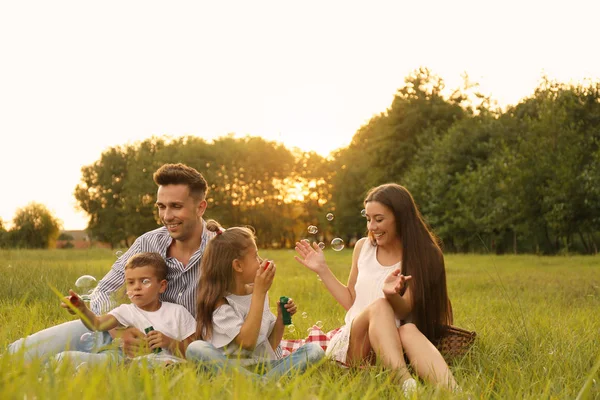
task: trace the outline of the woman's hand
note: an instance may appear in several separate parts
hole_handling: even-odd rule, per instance
[[[275,262],[265,260],[261,264],[256,273],[253,289],[253,293],[266,293],[272,285],[276,270]]]
[[[305,241],[301,241],[296,243],[295,249],[299,256],[294,257],[297,261],[315,273],[320,274],[328,268],[325,259],[324,254],[321,248],[315,243],[311,244]]]
[[[412,279],[411,275],[406,276],[402,275],[400,269],[397,269],[390,273],[387,277],[384,282],[383,289],[383,293],[387,296],[399,294],[403,291],[406,286],[407,281]]]

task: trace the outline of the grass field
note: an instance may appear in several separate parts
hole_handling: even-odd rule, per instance
[[[420,385],[414,398],[543,399],[600,398],[600,378],[596,364],[600,357],[600,257],[562,257],[447,255],[446,260],[449,291],[453,303],[455,325],[478,332],[478,339],[470,354],[451,365],[462,390],[462,394],[451,394],[428,385]],[[99,279],[107,272],[115,258],[114,253],[106,250],[61,250],[41,251],[3,250],[0,254],[0,370],[0,399],[95,398],[128,399],[151,398],[298,398],[403,398],[387,372],[377,368],[369,370],[343,370],[329,363],[324,363],[303,375],[265,384],[257,383],[236,375],[211,377],[197,372],[192,366],[150,371],[136,366],[93,369],[86,373],[75,373],[67,368],[56,370],[46,369],[40,361],[27,366],[16,357],[4,354],[5,346],[24,335],[72,319],[62,308],[50,285],[65,294],[79,275],[90,274]],[[261,256],[275,259],[278,268],[276,279],[270,292],[272,299],[284,295],[294,298],[300,309],[294,319],[295,332],[286,331],[285,338],[303,338],[310,326],[321,320],[325,332],[342,324],[344,312],[324,288],[316,276],[294,261],[292,250],[262,251]],[[344,283],[349,272],[351,250],[339,252],[327,251],[327,257],[334,272]]]

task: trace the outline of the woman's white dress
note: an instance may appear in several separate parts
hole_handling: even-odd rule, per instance
[[[370,240],[366,239],[363,244],[358,260],[358,274],[355,289],[356,297],[354,303],[348,311],[345,317],[345,323],[341,328],[331,339],[326,351],[326,356],[345,364],[349,344],[351,327],[354,319],[368,306],[374,301],[385,296],[382,291],[384,282],[387,276],[396,269],[401,268],[401,261],[391,266],[384,266],[379,263],[376,256],[377,247],[371,244]],[[396,319],[396,325],[400,327],[400,320]]]

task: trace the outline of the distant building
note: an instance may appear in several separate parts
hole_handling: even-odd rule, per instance
[[[109,243],[92,240],[88,234],[86,230],[71,230],[67,231],[65,230],[60,232],[59,238],[56,242],[56,248],[73,248],[77,249],[96,248],[111,248],[111,245]]]

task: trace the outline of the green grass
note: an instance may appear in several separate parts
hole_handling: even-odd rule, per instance
[[[583,398],[600,398],[600,389],[597,363],[600,353],[600,257],[580,256],[568,257],[450,255],[446,258],[449,292],[454,305],[455,325],[478,332],[478,338],[472,352],[451,366],[463,390],[462,394],[454,395],[427,385],[419,386],[418,397],[504,399],[576,398],[584,387]],[[388,372],[375,368],[368,370],[343,370],[327,362],[298,377],[287,378],[264,385],[233,375],[212,377],[199,373],[191,366],[151,371],[137,366],[93,369],[86,373],[76,373],[68,368],[46,369],[39,362],[26,366],[16,357],[4,355],[0,357],[0,399],[65,398],[255,398],[402,398],[401,391],[391,380]],[[72,319],[61,307],[50,285],[65,294],[79,275],[89,274],[101,279],[115,259],[114,252],[103,250],[70,250],[34,251],[0,251],[0,348],[27,334]],[[341,325],[345,313],[324,288],[316,276],[293,260],[293,250],[261,251],[262,256],[274,259],[277,264],[277,276],[270,293],[273,300],[283,295],[294,298],[300,309],[294,318],[295,332],[286,331],[285,338],[303,338],[308,327],[321,320],[324,332]],[[344,283],[350,270],[351,251],[329,252],[327,257],[334,272]]]

